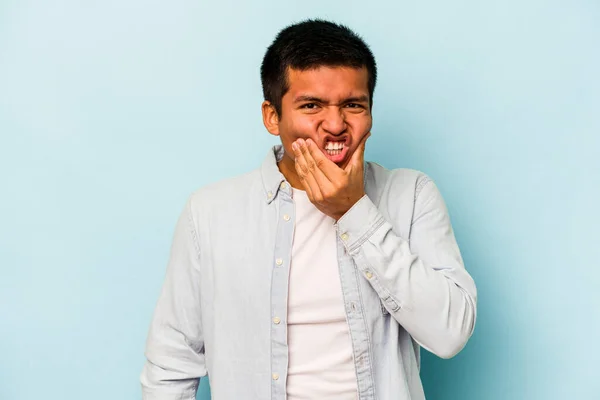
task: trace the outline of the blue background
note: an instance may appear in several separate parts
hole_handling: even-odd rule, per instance
[[[188,195],[199,186],[256,168],[276,140],[261,126],[259,64],[266,48],[281,27],[307,17],[325,17],[347,24],[366,38],[377,58],[380,74],[375,96],[373,136],[368,140],[367,158],[389,167],[419,168],[435,179],[447,202],[466,265],[479,287],[479,307],[476,331],[466,348],[452,360],[441,360],[423,350],[422,376],[428,399],[600,399],[598,363],[600,331],[599,259],[600,125],[600,4],[595,1],[434,1],[172,2],[131,0],[42,2],[3,0],[0,9],[0,399],[139,399],[139,379],[147,330],[164,274],[174,225]],[[210,398],[205,379],[197,398]]]

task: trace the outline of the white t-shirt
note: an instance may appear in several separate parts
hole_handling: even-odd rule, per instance
[[[290,269],[288,307],[288,331],[289,361],[287,383],[287,400],[331,399],[348,400],[357,400],[357,383],[350,336],[345,311],[338,269],[336,237],[334,219],[324,214],[313,205],[304,191],[292,189],[295,203],[296,222],[294,234]]]

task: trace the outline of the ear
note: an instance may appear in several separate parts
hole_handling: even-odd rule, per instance
[[[262,104],[262,109],[263,123],[269,133],[276,136],[279,136],[279,117],[275,108],[269,101],[264,101]]]

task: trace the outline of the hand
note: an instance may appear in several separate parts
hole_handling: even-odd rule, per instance
[[[295,168],[311,202],[321,211],[337,221],[365,194],[363,173],[364,169],[364,155],[366,140],[371,135],[370,131],[362,139],[345,168],[340,168],[326,157],[311,139],[298,139],[292,145],[295,155]]]

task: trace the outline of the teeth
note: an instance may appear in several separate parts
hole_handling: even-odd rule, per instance
[[[339,150],[343,149],[344,145],[344,143],[342,142],[328,142],[327,144],[326,142],[325,149],[328,150]]]

